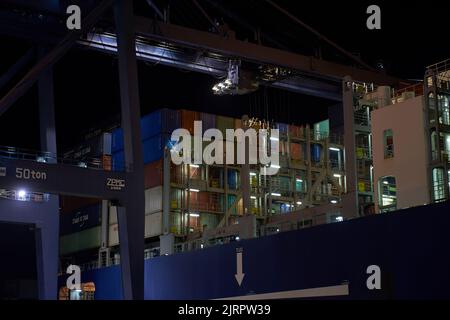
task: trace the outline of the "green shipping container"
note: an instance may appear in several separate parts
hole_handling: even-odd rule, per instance
[[[99,248],[101,244],[101,227],[99,226],[93,228],[87,229],[80,232],[70,234],[60,237],[60,254],[63,255],[90,249]]]
[[[220,221],[219,220],[219,216],[212,214],[210,214],[202,213],[200,217],[200,223],[202,227],[206,225],[206,229],[212,229],[217,227]]]

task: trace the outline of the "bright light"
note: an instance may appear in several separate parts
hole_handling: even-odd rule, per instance
[[[26,195],[26,191],[22,190],[21,189],[18,193],[18,195],[20,198],[24,198]]]
[[[46,159],[43,157],[37,157],[37,162],[46,163]]]
[[[271,193],[272,196],[281,197],[281,194],[279,193]]]
[[[200,192],[200,190],[196,189],[189,189],[190,192]]]
[[[383,181],[383,184],[388,185],[389,184],[388,181]]]
[[[258,199],[255,197],[257,196],[251,196],[250,198],[254,200]]]
[[[193,217],[198,217],[201,216],[197,213],[190,213],[190,216]]]
[[[250,172],[249,176],[250,175],[251,176],[255,176],[258,175],[254,172]]]
[[[271,135],[270,140],[273,141],[279,141],[279,138],[275,137],[272,137]]]
[[[298,200],[297,205],[302,205],[302,203],[303,202],[299,201]]]
[[[339,202],[336,200],[331,200],[330,202],[333,204],[337,204]]]
[[[271,165],[271,168],[278,169],[280,169],[282,167],[278,165]]]
[[[237,235],[235,238],[236,241],[239,241],[240,239],[239,235],[238,237]]]
[[[339,152],[340,150],[340,149],[332,147],[329,148],[330,151],[334,151]]]
[[[333,177],[337,178],[341,178],[342,176],[339,174],[334,174]]]
[[[204,244],[202,244],[200,246],[202,250],[204,248]]]
[[[342,216],[337,216],[336,219],[337,222],[342,222],[344,220]]]
[[[280,232],[280,229],[278,228],[277,227],[276,232]]]
[[[195,164],[190,164],[189,166],[192,168],[199,168],[199,165]]]
[[[87,168],[87,164],[83,162],[80,162],[79,165],[79,167],[86,168]]]
[[[296,182],[302,183],[304,181],[301,179],[296,179]]]

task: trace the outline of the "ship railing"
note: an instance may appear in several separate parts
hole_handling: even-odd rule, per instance
[[[55,163],[64,164],[86,168],[93,169],[99,169],[103,170],[103,164],[100,158],[86,158],[81,160],[70,158],[58,157],[57,154],[49,152],[38,151],[20,148],[5,146],[0,146],[0,158],[20,160],[26,160],[45,163]]]

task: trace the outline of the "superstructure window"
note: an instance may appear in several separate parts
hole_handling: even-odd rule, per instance
[[[394,155],[394,146],[393,133],[391,129],[388,129],[384,131],[384,154],[385,158],[392,158]]]
[[[442,168],[434,168],[432,171],[433,196],[434,203],[435,202],[439,202],[445,200],[445,194],[444,169]]]
[[[447,96],[445,95],[438,95],[439,116],[439,123],[442,124],[446,125],[450,125],[450,121],[449,104],[449,100]]]
[[[438,138],[437,134],[435,130],[434,129],[431,133],[430,137],[431,147],[431,157],[433,161],[434,161],[438,160],[439,156],[438,151]]]
[[[436,111],[435,100],[434,95],[433,93],[429,93],[428,98],[428,106],[429,113],[428,115],[430,125],[435,123]]]
[[[387,177],[380,178],[378,183],[379,197],[379,207],[381,212],[387,212],[391,211],[396,210],[397,206],[397,194],[396,181],[395,177],[391,176],[385,176]]]

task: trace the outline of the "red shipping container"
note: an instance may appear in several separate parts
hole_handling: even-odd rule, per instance
[[[183,110],[178,111],[180,112],[181,124],[182,128],[187,129],[191,134],[192,136],[194,133],[194,121],[199,120],[199,113],[194,111],[187,110]]]
[[[289,125],[289,132],[290,136],[295,137],[301,137],[301,127],[293,125]]]
[[[290,149],[291,159],[296,160],[301,160],[302,158],[302,149],[300,144],[298,143],[291,143],[290,145]]]
[[[162,160],[155,161],[145,165],[144,168],[144,177],[145,189],[147,189],[162,185],[163,183],[163,160],[161,159]]]

